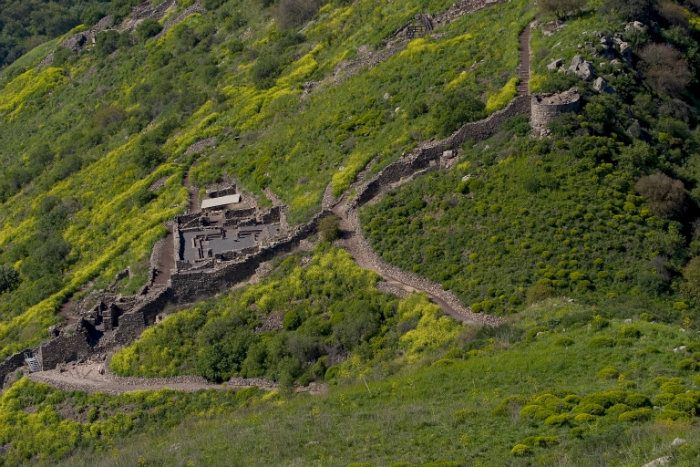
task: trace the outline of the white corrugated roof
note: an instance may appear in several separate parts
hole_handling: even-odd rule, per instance
[[[241,194],[233,194],[215,198],[206,199],[202,201],[201,209],[205,209],[218,207],[227,205],[240,203],[241,199]]]

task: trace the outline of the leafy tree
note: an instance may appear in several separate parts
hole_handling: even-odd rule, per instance
[[[13,290],[19,285],[20,281],[19,273],[10,265],[4,265],[0,266],[0,295],[6,292],[10,292]]]
[[[635,190],[644,197],[647,202],[652,213],[657,216],[662,217],[670,217],[682,213],[684,208],[686,195],[684,186],[682,182],[659,172],[655,174],[643,177],[636,182],[635,186]]]
[[[653,43],[648,45],[641,51],[640,55],[643,61],[643,72],[646,79],[657,92],[668,94],[674,96],[678,96],[682,95],[690,83],[692,76],[690,71],[680,52],[670,45]]]
[[[566,17],[569,14],[580,10],[586,6],[588,0],[539,0],[538,4],[540,13],[545,16],[554,16],[559,19]]]
[[[162,31],[163,27],[157,20],[149,18],[140,23],[137,27],[135,31],[136,35],[140,41],[144,41],[151,37],[155,36]]]
[[[340,234],[339,222],[339,218],[333,214],[329,216],[325,217],[319,221],[318,229],[323,239],[323,240],[331,242],[339,238]]]

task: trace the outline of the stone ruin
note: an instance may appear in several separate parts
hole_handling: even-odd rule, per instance
[[[536,94],[532,96],[530,118],[530,124],[535,134],[541,136],[546,136],[549,132],[548,125],[559,116],[565,113],[579,111],[581,103],[581,97],[577,88],[572,88],[564,92],[553,94]]]

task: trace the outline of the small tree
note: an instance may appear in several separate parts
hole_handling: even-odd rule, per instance
[[[8,265],[2,265],[0,268],[0,294],[14,290],[18,286],[20,281],[19,274],[12,266]]]
[[[163,27],[158,21],[149,18],[141,22],[136,28],[135,32],[140,41],[144,41],[151,37],[156,35],[162,31]]]
[[[542,16],[554,16],[558,19],[563,19],[569,14],[579,11],[585,7],[587,3],[587,0],[539,0],[538,4],[539,6],[539,11]]]
[[[338,216],[334,215],[329,216],[325,217],[319,221],[318,229],[321,236],[323,240],[331,242],[339,238],[340,235],[339,220]]]
[[[640,178],[635,185],[635,190],[644,198],[653,214],[660,217],[670,217],[682,213],[685,203],[685,189],[683,183],[679,180],[674,179],[662,173],[658,173]]]
[[[682,94],[690,83],[691,79],[691,74],[689,69],[680,52],[670,45],[653,43],[648,45],[641,51],[640,55],[644,63],[642,68],[645,77],[649,83],[656,91],[668,94],[674,96],[678,96]]]

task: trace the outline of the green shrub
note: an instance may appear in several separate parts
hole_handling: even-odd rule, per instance
[[[619,376],[620,372],[616,368],[611,366],[609,366],[602,368],[597,374],[597,378],[603,380],[615,379]]]
[[[622,391],[615,390],[611,390],[591,394],[584,396],[581,401],[581,404],[591,403],[600,405],[606,408],[610,407],[618,403],[623,403],[626,397],[626,392]]]
[[[631,407],[636,408],[643,407],[647,407],[651,406],[651,402],[648,397],[642,394],[638,393],[628,393],[625,399],[625,403]]]
[[[588,413],[579,413],[574,417],[574,421],[578,423],[584,423],[591,422],[595,421],[597,417],[595,415]],[[602,411],[602,406],[601,409]]]
[[[618,415],[629,410],[630,408],[629,406],[623,403],[617,403],[606,409],[606,414],[609,415]]]
[[[700,392],[696,391],[690,391],[685,393],[675,395],[674,399],[666,405],[665,409],[684,412],[694,415],[698,413],[700,408]]]
[[[664,393],[678,394],[682,393],[686,391],[686,387],[682,381],[680,383],[676,380],[672,380],[662,384],[660,388],[661,392]]]
[[[526,303],[531,305],[532,304],[537,303],[549,298],[556,296],[556,292],[552,286],[536,283],[529,288],[526,295]]]
[[[618,419],[623,422],[629,422],[649,420],[651,418],[653,411],[649,408],[638,408],[638,409],[627,411],[620,413]]]
[[[570,425],[573,418],[572,414],[565,413],[561,413],[563,414],[552,415],[546,418],[544,422],[545,425],[555,426],[559,427],[567,425]]]
[[[693,371],[698,369],[698,363],[695,359],[691,358],[687,358],[680,360],[676,365],[679,370],[686,371]]]
[[[524,418],[532,419],[537,420],[543,420],[555,414],[552,410],[539,405],[527,405],[520,410],[520,416]]]
[[[531,341],[535,340],[540,333],[545,333],[550,330],[546,327],[544,326],[535,326],[527,331],[524,336],[525,341]]]
[[[516,457],[521,457],[528,456],[532,454],[532,450],[529,446],[522,444],[516,444],[511,450],[511,455],[515,456]]]
[[[622,326],[619,330],[617,335],[621,338],[639,338],[641,335],[641,331],[637,328],[633,326]]]
[[[140,41],[144,41],[151,37],[156,35],[162,31],[163,27],[158,21],[154,19],[148,18],[141,22],[136,28],[135,32]]]
[[[499,404],[492,412],[493,415],[508,415],[519,410],[519,409],[527,404],[527,400],[524,396],[520,395],[515,395],[504,398]]]
[[[0,266],[0,295],[6,292],[10,292],[17,288],[20,283],[20,276],[18,272],[9,264],[4,265]]]
[[[585,433],[587,429],[583,427],[574,427],[569,430],[569,433],[571,437],[576,438],[582,438]]]
[[[320,220],[318,226],[318,230],[322,237],[324,241],[332,242],[340,237],[339,217],[335,215],[330,215],[325,217]]]
[[[569,347],[575,343],[576,342],[572,339],[568,337],[559,337],[554,343],[555,346],[562,347]]]
[[[671,402],[674,398],[676,394],[670,393],[661,393],[654,397],[654,398],[653,402],[655,406],[665,406]]]
[[[566,404],[573,406],[577,405],[581,400],[581,397],[576,394],[570,394],[566,396],[565,396],[563,400]]]
[[[592,320],[591,323],[591,328],[594,330],[600,330],[605,328],[609,326],[609,320],[608,320],[604,318],[600,315],[595,315]]]
[[[521,444],[531,446],[540,447],[544,448],[554,446],[559,444],[558,438],[555,436],[532,436],[524,439]]]
[[[615,345],[615,341],[611,338],[606,336],[596,336],[591,339],[588,343],[588,347],[593,348],[601,348],[612,347]]]
[[[680,420],[688,418],[688,414],[686,412],[670,410],[665,409],[658,414],[655,418],[660,421],[671,421]]]

